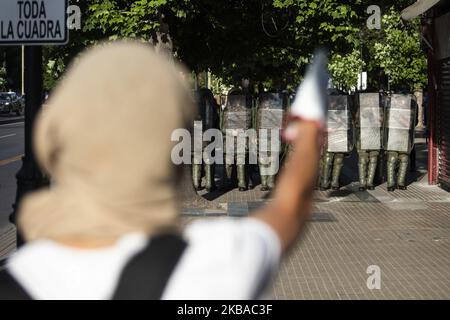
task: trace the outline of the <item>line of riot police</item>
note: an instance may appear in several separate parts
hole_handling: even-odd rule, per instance
[[[376,173],[381,172],[380,176],[384,177],[384,166],[383,159],[386,158],[387,187],[388,191],[393,191],[397,188],[405,190],[410,154],[414,147],[414,129],[417,123],[417,106],[413,94],[401,94],[370,91],[350,95],[335,89],[329,89],[328,119],[322,146],[322,152],[318,185],[320,190],[339,190],[341,173],[344,163],[344,158],[350,156],[355,146],[358,156],[359,190],[374,190]],[[254,184],[256,167],[258,167],[261,181],[261,190],[266,191],[273,189],[279,165],[289,151],[289,147],[281,141],[281,133],[290,102],[287,92],[261,92],[256,99],[244,88],[232,88],[223,99],[223,107],[219,105],[209,89],[203,88],[196,92],[197,104],[199,109],[198,120],[201,120],[203,132],[211,128],[221,130],[223,134],[223,151],[224,157],[222,175],[222,189],[228,189],[235,187],[235,180],[240,191],[244,191]],[[202,150],[197,150],[198,155],[193,155],[205,159],[200,164],[192,163],[192,175],[194,187],[198,190],[202,188],[202,179],[204,175],[204,187],[208,192],[215,190],[215,162]],[[237,134],[253,128],[256,132],[256,137],[245,139],[243,148],[238,143]],[[249,163],[249,146],[257,146],[257,165]],[[279,148],[272,149],[274,139],[281,142]],[[260,132],[266,132],[263,138]]]
[[[273,188],[281,159],[284,157],[286,146],[281,143],[281,131],[289,102],[287,92],[261,92],[256,99],[244,88],[232,88],[223,98],[223,109],[217,102],[209,89],[203,88],[196,92],[197,105],[199,109],[197,123],[202,123],[203,132],[212,128],[221,130],[223,138],[223,153],[224,157],[222,175],[222,189],[232,189],[237,182],[238,191],[244,191],[255,184],[255,171],[258,166],[262,191],[269,191]],[[205,181],[204,186],[208,192],[216,189],[214,174],[216,165],[203,150],[194,151],[193,157],[201,157],[199,153],[203,153],[203,164],[196,164],[193,160],[192,171],[193,184],[196,190],[201,189],[203,176]],[[256,163],[252,163],[249,159],[251,150],[250,146],[257,150]],[[243,140],[238,138],[239,134],[244,134],[253,128],[256,135],[247,137]],[[238,145],[241,141],[244,145]]]
[[[397,188],[403,190],[407,189],[406,178],[408,169],[410,154],[414,147],[414,130],[417,123],[417,104],[413,95],[406,93],[361,92],[352,96],[334,89],[329,91],[329,103],[327,127],[322,150],[320,177],[318,182],[320,190],[326,190],[330,188],[338,191],[340,187],[340,177],[345,157],[349,156],[355,145],[358,156],[359,191],[363,191],[367,189],[371,190],[375,188],[375,178],[377,171],[377,165],[381,177],[385,176],[383,159],[386,158],[387,190],[392,192]]]

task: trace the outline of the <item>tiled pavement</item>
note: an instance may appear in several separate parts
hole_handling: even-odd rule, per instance
[[[412,175],[412,180],[407,191],[387,192],[385,183],[380,185],[373,191],[358,192],[356,173],[346,166],[343,173],[345,186],[338,192],[316,190],[314,212],[301,238],[282,262],[280,272],[273,284],[272,295],[275,299],[450,299],[450,193],[438,188],[427,184],[426,168],[424,162],[426,156],[424,144],[418,144],[418,172]],[[222,213],[231,216],[246,216],[252,210],[262,205],[269,199],[268,194],[255,189],[241,193],[236,190],[223,194],[218,193],[205,196],[223,208]],[[366,283],[370,274],[366,273],[369,266],[379,266],[381,275],[380,289],[369,289]],[[190,217],[185,216],[185,222],[210,212],[206,211],[184,210]],[[355,160],[353,156],[347,163]],[[214,215],[220,214],[216,209]]]
[[[450,299],[450,194],[434,186],[427,185],[425,175],[422,180],[415,182],[405,191],[387,192],[384,184],[380,186],[374,191],[358,192],[356,183],[351,183],[338,192],[316,192],[313,214],[302,237],[281,264],[281,270],[273,285],[272,296],[277,299]],[[233,201],[227,203],[229,216],[245,216],[253,209],[264,204],[266,200],[252,201],[241,201],[228,195]],[[369,266],[379,266],[381,273],[381,288],[369,290],[366,283],[369,276],[366,272]]]
[[[11,226],[8,227],[1,230],[0,235],[0,270],[2,270],[4,266],[3,265],[5,261],[3,258],[7,256],[12,253],[15,249],[16,245],[16,234],[15,227],[11,225]]]
[[[335,217],[334,221],[314,220],[308,224],[303,236],[282,263],[281,271],[273,287],[273,297],[279,299],[450,299],[450,203],[432,203],[410,204],[391,206],[385,203],[343,202],[315,203],[315,212],[327,213]],[[379,266],[381,273],[381,289],[369,290],[366,283],[369,276],[366,272],[368,267],[373,265]]]

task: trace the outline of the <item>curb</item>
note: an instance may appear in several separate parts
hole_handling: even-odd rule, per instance
[[[227,215],[227,211],[223,210],[210,210],[206,209],[188,208],[183,208],[181,214],[183,216],[213,216],[211,217],[217,216],[215,217],[221,216],[225,216]]]
[[[24,117],[17,117],[13,118],[4,118],[6,119],[0,118],[0,125],[11,124],[13,123],[24,122]]]

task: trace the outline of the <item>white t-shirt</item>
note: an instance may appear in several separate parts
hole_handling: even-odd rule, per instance
[[[212,220],[203,220],[192,223],[185,228],[183,235],[188,244],[173,272],[163,293],[162,299],[252,299],[257,291],[269,281],[271,276],[277,269],[281,254],[280,240],[270,226],[256,219],[251,218],[231,219],[226,217]],[[98,249],[79,249],[62,245],[50,240],[37,240],[23,246],[8,262],[8,270],[33,299],[111,299],[123,268],[135,254],[147,245],[148,240],[144,234],[132,233],[121,237],[114,246]]]

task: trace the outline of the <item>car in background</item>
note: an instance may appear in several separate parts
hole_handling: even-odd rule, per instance
[[[18,116],[23,115],[25,103],[24,102],[24,97],[14,92],[0,92],[0,113],[3,114],[10,114],[12,113]]]

